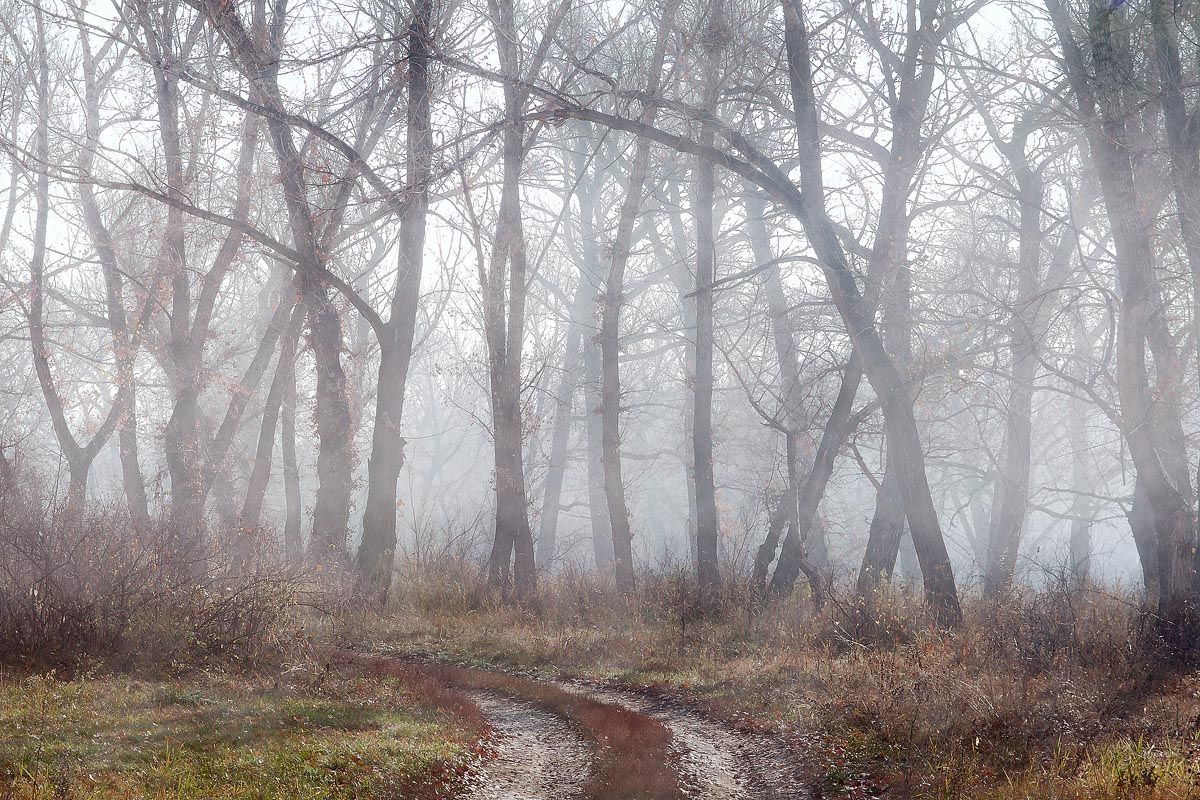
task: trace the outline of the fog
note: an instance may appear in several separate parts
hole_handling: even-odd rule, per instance
[[[868,595],[882,580],[922,587],[934,608],[956,607],[958,593],[1069,580],[1144,587],[1162,609],[1194,593],[1200,229],[1193,14],[1152,3],[881,2],[390,0],[74,2],[0,0],[0,438],[4,493],[31,490],[63,508],[128,514],[131,526],[165,525],[181,547],[226,536],[276,548],[303,564],[347,566],[385,597],[399,564],[465,558],[486,582],[523,597],[558,570],[597,570],[628,586],[641,570],[696,569],[701,586],[738,579],[788,592],[794,582],[853,581]]]

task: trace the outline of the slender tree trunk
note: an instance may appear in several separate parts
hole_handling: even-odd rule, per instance
[[[807,491],[807,502],[801,508],[801,482],[791,476],[799,467],[798,445],[801,425],[799,358],[789,319],[789,310],[778,266],[774,264],[765,218],[766,206],[762,197],[747,184],[744,188],[747,216],[747,229],[755,262],[760,267],[767,267],[764,282],[771,321],[772,336],[780,371],[783,422],[787,429],[785,433],[789,470],[786,504],[795,508],[794,523],[787,526],[787,565],[781,577],[788,575],[788,591],[801,571],[818,571],[823,567],[811,556],[812,550],[808,545],[816,530],[813,521],[837,452],[844,442],[832,440],[818,460],[824,459],[819,467],[815,462],[805,483],[816,481]],[[769,536],[757,553],[754,574],[755,585],[765,587],[766,576],[778,548],[778,536]],[[855,378],[853,391],[835,411],[828,423],[833,427],[845,426],[858,384]],[[814,584],[814,599],[818,598],[818,587]]]
[[[85,225],[101,266],[105,284],[106,314],[112,339],[118,395],[124,410],[117,431],[123,486],[130,515],[135,525],[145,530],[149,524],[149,510],[138,451],[138,428],[137,387],[133,369],[137,349],[129,329],[124,300],[124,280],[110,232],[104,224],[94,188],[90,182],[100,132],[98,83],[96,66],[86,28],[80,27],[84,70],[84,112],[86,141],[80,152],[79,169],[83,179],[78,186]]]
[[[398,275],[385,336],[381,338],[375,421],[368,465],[368,490],[363,525],[363,537],[357,556],[360,576],[382,605],[387,599],[396,547],[397,483],[404,459],[400,431],[407,378],[411,362],[420,289],[433,152],[429,55],[432,39],[433,0],[418,0],[409,36],[407,127],[407,182],[410,188],[400,221],[400,235]]]
[[[836,462],[837,455],[859,420],[850,414],[863,374],[860,358],[852,355],[845,369],[837,396],[825,427],[809,473],[801,484],[796,498],[797,514],[797,525],[790,529],[780,549],[778,562],[771,579],[770,588],[772,594],[783,595],[791,591],[800,573],[810,562],[805,543],[809,536],[821,501]]]
[[[283,464],[283,479],[285,494],[285,518],[284,535],[285,551],[292,562],[299,562],[303,555],[303,546],[301,526],[302,506],[296,448],[296,403],[297,399],[295,371],[293,367],[287,374],[284,397],[281,406],[281,453]]]
[[[562,491],[569,452],[575,392],[579,385],[580,365],[580,350],[582,343],[582,326],[580,318],[594,304],[594,298],[588,298],[582,279],[576,291],[566,337],[564,360],[556,390],[555,413],[551,441],[551,449],[544,488],[542,510],[536,546],[536,563],[543,570],[553,563],[556,553],[557,526],[562,504]]]
[[[788,485],[787,496],[792,499],[787,504],[788,521],[786,542],[793,542],[785,548],[787,557],[781,557],[776,575],[782,577],[786,574],[790,576],[789,580],[794,584],[798,573],[803,573],[808,580],[814,604],[819,610],[824,604],[826,577],[808,554],[807,542],[816,526],[816,514],[819,497],[814,497],[816,489],[811,473],[803,488],[799,480],[800,462],[800,434],[791,431],[787,436],[787,459]],[[779,573],[780,567],[787,573]]]
[[[906,520],[902,497],[899,490],[900,482],[895,461],[889,453],[886,459],[884,477],[877,493],[874,513],[870,524],[868,541],[858,579],[858,592],[871,608],[880,585],[891,578],[905,529]]]
[[[258,526],[265,494],[270,478],[276,432],[280,415],[289,387],[294,387],[294,373],[298,342],[307,314],[307,308],[301,303],[296,303],[292,310],[290,321],[284,334],[275,371],[266,397],[251,475],[248,481],[245,499],[241,513],[241,524],[250,531]]]
[[[1091,486],[1087,457],[1088,445],[1087,418],[1087,405],[1079,399],[1073,398],[1071,402],[1071,416],[1068,422],[1068,435],[1072,453],[1071,484],[1073,493],[1069,545],[1069,564],[1072,583],[1076,586],[1084,586],[1090,578],[1090,564],[1092,552],[1091,537],[1092,500],[1088,494]],[[1077,349],[1086,342],[1082,337],[1077,342]]]
[[[588,305],[581,314],[582,326],[580,341],[587,450],[588,503],[594,559],[597,572],[604,572],[612,568],[614,559],[612,532],[605,492],[603,464],[603,407],[601,357],[598,335],[598,317],[593,314],[600,291],[606,280],[606,265],[599,252],[597,224],[596,181],[594,172],[585,176],[585,153],[577,150],[574,155],[578,183],[577,194],[580,206],[579,231],[581,258],[579,287]]]
[[[196,545],[204,527],[202,476],[202,450],[199,397],[201,393],[199,351],[191,336],[192,308],[191,282],[187,263],[185,225],[181,208],[173,205],[167,207],[160,257],[171,286],[168,351],[170,357],[173,398],[172,411],[164,432],[165,455],[171,485],[170,527],[174,546],[182,555]],[[173,31],[163,29],[173,18],[173,10],[163,9],[163,20],[152,20],[149,6],[139,6],[146,45],[158,65],[153,68],[159,139],[163,154],[167,194],[173,201],[186,202],[184,169],[179,118],[179,79],[168,73],[165,66],[175,58]]]
[[[500,208],[490,273],[486,277],[484,289],[485,329],[489,353],[495,469],[496,528],[489,568],[489,583],[495,587],[506,583],[510,561],[517,596],[525,600],[536,593],[536,567],[524,471],[521,402],[521,369],[525,327],[526,251],[521,210],[520,178],[524,157],[524,124],[520,119],[527,92],[509,80],[504,87],[505,123],[502,150],[503,175]],[[510,78],[521,77],[513,0],[495,0],[490,4],[501,71]],[[563,3],[552,17],[544,35],[552,40],[567,8]],[[539,51],[529,68],[529,74],[536,76],[545,57],[545,49]]]
[[[697,181],[694,208],[696,236],[696,270],[694,295],[696,307],[695,350],[695,373],[693,403],[693,459],[695,479],[697,534],[697,568],[699,599],[702,607],[712,608],[719,602],[720,580],[718,557],[720,531],[715,492],[715,458],[712,425],[712,410],[714,379],[713,349],[714,345],[714,293],[712,287],[716,277],[716,260],[714,221],[715,167],[710,160],[698,157],[695,166]],[[716,109],[718,45],[714,41],[707,44],[703,59],[703,91],[705,107],[712,114]],[[717,0],[710,7],[709,29],[718,31],[723,21],[721,0]],[[711,147],[716,139],[711,125],[703,123],[700,135],[701,146]]]
[[[984,596],[994,599],[1008,592],[1012,585],[1021,535],[1027,511],[1031,462],[1032,404],[1037,364],[1035,297],[1040,282],[1041,212],[1043,197],[1041,182],[1024,160],[1024,139],[1020,138],[1013,143],[1016,178],[1019,189],[1019,229],[1018,288],[1011,326],[1010,354],[1012,362],[1003,453],[989,535],[988,558],[984,578]]]
[[[679,295],[681,319],[684,330],[693,331],[697,330],[697,313],[695,300],[692,296],[695,281],[687,265],[687,239],[679,210],[683,205],[676,181],[669,181],[669,211],[668,218],[674,254],[668,250],[654,225],[649,227],[649,235],[661,263],[672,265],[668,273]],[[698,563],[698,530],[697,526],[698,508],[695,474],[694,423],[695,403],[685,395],[681,413],[683,434],[679,455],[684,474],[687,496],[686,538],[688,557],[694,565]],[[696,385],[696,337],[686,339],[683,363],[683,383],[685,387]]]
[[[612,530],[605,488],[603,449],[603,398],[601,387],[600,353],[598,343],[584,338],[584,395],[587,406],[586,422],[588,499],[594,557],[597,571],[604,572],[614,567],[614,554]]]
[[[613,541],[616,582],[620,591],[629,591],[633,584],[632,530],[625,494],[621,459],[619,350],[620,346],[620,315],[624,300],[624,276],[633,243],[634,228],[643,200],[643,190],[649,168],[650,140],[638,137],[616,231],[612,243],[612,255],[602,304],[600,337],[602,404],[602,446],[605,490]],[[667,43],[667,34],[676,6],[675,0],[670,0],[665,11],[649,67],[647,95],[652,97],[658,94]],[[652,125],[656,112],[656,105],[649,105],[641,115],[645,122]]]
[[[35,372],[51,421],[53,430],[68,469],[67,514],[74,516],[82,512],[85,503],[88,474],[92,461],[115,427],[120,402],[115,402],[105,421],[87,445],[81,447],[71,431],[63,401],[54,380],[51,368],[49,347],[45,333],[45,273],[50,202],[48,169],[39,169],[35,176],[34,195],[35,207],[32,240],[28,310],[29,335]],[[41,6],[34,6],[37,41],[37,73],[31,76],[36,86],[37,108],[37,124],[34,136],[34,154],[41,164],[50,164],[49,135],[50,106],[49,57]]]
[[[769,512],[767,534],[762,544],[757,548],[752,568],[751,581],[757,596],[765,595],[767,587],[766,583],[771,565],[776,557],[780,542],[786,532],[790,535],[791,507],[795,506],[795,498],[791,494],[791,481],[774,503],[768,498]]]

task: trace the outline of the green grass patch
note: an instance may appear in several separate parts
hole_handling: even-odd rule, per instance
[[[470,737],[447,716],[433,711],[398,681],[385,678],[332,676],[288,686],[208,676],[170,683],[103,676],[65,681],[44,676],[0,677],[0,798],[7,800],[91,800],[157,798],[223,800],[386,798],[434,796],[438,786],[452,782]]]

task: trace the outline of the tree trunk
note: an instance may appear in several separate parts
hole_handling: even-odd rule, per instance
[[[430,105],[429,56],[432,39],[433,0],[418,0],[408,40],[407,175],[408,192],[400,221],[399,265],[386,333],[380,340],[380,356],[372,446],[368,462],[368,489],[363,524],[363,537],[357,556],[360,577],[382,605],[387,599],[396,547],[397,483],[404,459],[404,440],[400,437],[406,382],[411,362],[422,270],[433,148]]]
[[[294,563],[299,562],[303,555],[303,545],[301,529],[302,510],[296,449],[296,404],[297,400],[295,372],[294,368],[288,371],[284,395],[281,407],[281,454],[283,462],[283,479],[285,494],[285,519],[284,536],[285,550],[290,560]]]
[[[586,418],[588,500],[594,558],[597,571],[604,572],[614,567],[614,554],[612,530],[605,488],[603,449],[603,395],[601,389],[602,383],[598,343],[585,336],[584,347],[584,397],[587,407]]]
[[[204,528],[202,476],[203,457],[201,437],[199,396],[201,391],[199,348],[191,336],[192,307],[191,284],[186,255],[186,240],[183,211],[175,205],[169,205],[159,254],[171,287],[171,307],[167,350],[171,364],[172,411],[164,432],[165,455],[171,485],[170,527],[173,547],[183,556],[196,545]],[[138,5],[147,50],[155,60],[154,77],[159,139],[163,154],[167,194],[173,200],[186,203],[185,178],[179,119],[179,79],[168,73],[165,66],[174,59],[174,32],[161,30],[147,5]]]
[[[489,274],[484,277],[484,323],[489,355],[495,473],[496,528],[489,566],[489,583],[496,587],[506,584],[510,562],[517,596],[525,600],[536,593],[536,567],[523,464],[521,400],[521,370],[525,322],[526,274],[526,251],[521,210],[520,177],[524,159],[524,124],[520,118],[527,92],[510,80],[503,85],[505,120],[502,149],[503,177],[499,215]],[[496,0],[490,4],[501,71],[513,80],[521,75],[513,0]],[[553,38],[567,6],[561,5],[543,35]],[[529,67],[530,74],[536,76],[546,53],[542,50]]]
[[[786,531],[790,536],[791,508],[796,505],[789,480],[788,484],[773,505],[768,498],[768,507],[769,513],[767,534],[763,542],[756,550],[751,575],[751,584],[757,596],[765,595],[770,567],[776,556],[781,539]]]
[[[1071,417],[1068,422],[1068,435],[1072,453],[1071,484],[1073,493],[1069,545],[1069,559],[1070,575],[1073,585],[1080,587],[1086,584],[1090,578],[1092,500],[1088,494],[1091,484],[1087,463],[1088,438],[1087,429],[1087,407],[1081,400],[1073,398],[1071,405]]]
[[[885,349],[873,321],[873,311],[860,292],[835,229],[825,210],[819,128],[806,32],[797,0],[783,0],[786,42],[793,103],[797,125],[802,197],[806,199],[797,209],[807,235],[822,264],[835,303],[868,378],[882,404],[890,456],[896,459],[901,494],[923,573],[926,599],[937,617],[945,624],[956,625],[962,620],[954,577],[928,484],[922,448],[906,382]]]
[[[245,499],[241,513],[241,523],[245,529],[252,530],[258,527],[265,494],[270,478],[276,432],[280,415],[289,387],[294,387],[294,374],[298,340],[307,315],[307,308],[301,303],[297,303],[292,310],[291,317],[283,337],[275,372],[266,397],[251,475],[248,481]]]
[[[696,308],[695,349],[695,371],[692,425],[696,505],[697,568],[699,600],[701,608],[714,608],[719,601],[720,581],[718,554],[720,532],[715,493],[715,458],[712,425],[712,406],[714,382],[714,299],[713,284],[716,278],[716,262],[714,220],[715,166],[707,159],[698,157],[695,167],[697,177],[694,210],[696,237],[696,262],[694,300]],[[704,104],[709,113],[715,112],[719,50],[715,43],[707,43],[702,58]],[[716,31],[722,23],[720,0],[716,0],[710,8],[709,26]],[[702,146],[712,147],[715,137],[711,124],[703,124],[699,140]]]
[[[1018,286],[1010,332],[1010,351],[1012,363],[1002,460],[988,539],[988,560],[985,570],[983,590],[985,597],[995,599],[1011,590],[1022,531],[1027,511],[1031,461],[1032,403],[1037,365],[1037,338],[1039,334],[1035,304],[1040,282],[1041,216],[1043,193],[1040,179],[1031,171],[1024,155],[1024,137],[1015,137],[1011,148],[1019,194],[1019,227]]]
[[[676,181],[669,181],[668,219],[675,256],[668,250],[654,225],[649,227],[649,235],[661,263],[671,265],[668,273],[679,295],[681,322],[684,330],[695,331],[697,327],[696,301],[691,297],[695,281],[687,265],[687,239],[679,210],[683,204]],[[687,508],[686,537],[688,557],[693,564],[698,563],[698,502],[695,477],[694,419],[695,403],[685,396],[682,405],[682,420],[683,436],[679,454],[687,492]],[[694,336],[686,340],[683,362],[683,386],[694,386],[696,381],[696,340]]]
[[[786,541],[790,541],[787,568],[789,590],[806,563],[812,562],[812,569],[819,569],[815,561],[809,557],[810,549],[806,546],[814,530],[812,522],[825,488],[824,483],[810,490],[816,493],[816,504],[800,508],[800,482],[791,477],[799,465],[792,463],[798,459],[798,439],[802,423],[800,403],[800,365],[794,337],[788,318],[789,311],[779,268],[774,261],[765,219],[766,207],[764,200],[751,186],[745,185],[744,192],[747,215],[747,230],[756,265],[767,269],[764,282],[771,321],[772,336],[780,372],[780,392],[789,470],[788,492],[785,499],[795,510],[795,524],[788,524]],[[776,555],[778,536],[769,536],[757,553],[754,573],[755,585],[765,586],[767,572]],[[843,441],[836,441],[832,454],[825,453],[830,473],[833,463],[830,455],[835,456]],[[849,402],[839,407],[847,418],[853,398],[851,394]],[[829,419],[829,425],[843,425],[846,419]],[[815,462],[809,480],[818,468]]]
[[[602,405],[602,459],[604,471],[604,483],[613,542],[616,582],[621,591],[629,591],[633,585],[632,533],[623,480],[620,441],[620,315],[624,300],[624,276],[633,243],[634,226],[643,201],[643,189],[649,168],[650,140],[639,137],[636,142],[625,193],[611,247],[612,254],[602,303],[600,336]],[[647,95],[652,97],[658,94],[667,43],[667,32],[677,4],[676,0],[667,3],[649,67]],[[652,125],[657,107],[651,104],[642,112],[642,119]]]
[[[800,573],[810,561],[805,546],[820,504],[835,465],[837,454],[859,421],[851,415],[854,400],[863,375],[860,358],[853,354],[846,366],[837,396],[823,432],[810,471],[801,485],[796,498],[797,514],[797,525],[790,529],[780,549],[778,562],[771,579],[770,589],[772,594],[783,595],[791,591]]]
[[[881,585],[891,578],[905,529],[906,519],[900,487],[899,468],[889,451],[886,460],[885,473],[877,494],[874,514],[870,524],[868,542],[858,577],[857,591],[868,609],[873,609],[876,596]]]
[[[594,303],[594,298],[589,302],[584,282],[581,278],[576,290],[566,337],[564,357],[555,396],[555,413],[551,438],[551,449],[544,488],[542,510],[536,546],[536,562],[539,569],[547,569],[553,562],[556,555],[557,526],[562,504],[562,491],[569,452],[574,396],[579,385],[580,351],[582,343],[582,325],[581,318]]]
[[[138,451],[138,430],[137,387],[133,370],[137,347],[129,329],[124,300],[124,280],[110,232],[104,224],[94,188],[90,181],[100,134],[99,105],[100,88],[97,82],[97,71],[86,28],[80,27],[84,72],[84,112],[86,141],[80,151],[79,168],[83,180],[79,183],[79,192],[85,227],[100,262],[105,284],[106,314],[112,339],[118,395],[124,411],[117,432],[123,486],[129,512],[134,524],[143,530],[149,526],[149,510]]]
[[[1067,11],[1058,0],[1047,0],[1046,4],[1064,52],[1067,75],[1080,106],[1097,171],[1114,241],[1121,307],[1117,332],[1117,386],[1121,409],[1121,424],[1137,474],[1131,524],[1151,589],[1150,569],[1157,571],[1157,609],[1161,633],[1168,646],[1179,650],[1191,648],[1196,626],[1196,531],[1186,470],[1180,473],[1178,451],[1182,446],[1181,436],[1170,434],[1164,442],[1160,429],[1179,430],[1176,404],[1169,398],[1156,406],[1151,395],[1146,352],[1147,343],[1154,354],[1160,383],[1173,380],[1165,322],[1160,313],[1154,273],[1154,252],[1149,221],[1145,219],[1137,193],[1126,121],[1124,77],[1129,74],[1131,57],[1114,32],[1115,20],[1123,8],[1092,3],[1088,21],[1088,63],[1073,36]]]
[[[578,149],[574,155],[577,176],[577,195],[580,203],[579,226],[581,259],[580,268],[580,288],[588,305],[582,313],[583,327],[580,340],[587,449],[587,465],[588,504],[595,567],[599,573],[612,569],[614,558],[612,533],[604,484],[603,459],[603,408],[601,359],[596,318],[593,313],[600,291],[606,280],[606,265],[599,253],[597,224],[597,187],[594,173],[585,177],[586,154]]]
[[[45,273],[50,200],[48,171],[40,168],[36,174],[34,189],[35,208],[31,258],[28,309],[29,336],[35,373],[50,417],[53,430],[68,469],[67,513],[72,516],[80,515],[85,504],[88,473],[95,457],[115,429],[125,394],[119,392],[103,423],[86,445],[80,445],[71,430],[64,405],[51,371],[49,346],[45,334]],[[40,6],[34,6],[37,41],[37,74],[33,77],[37,92],[37,124],[34,137],[34,152],[39,164],[50,164],[49,134],[50,104],[49,55],[47,51],[43,15]]]
[[[314,506],[312,531],[308,545],[308,558],[317,563],[345,565],[351,491],[353,487],[354,436],[345,371],[341,360],[343,334],[337,308],[332,304],[327,285],[327,248],[318,244],[317,215],[308,197],[309,176],[288,122],[277,79],[279,60],[273,54],[287,22],[281,18],[272,19],[270,37],[251,34],[242,23],[235,6],[215,0],[196,0],[215,29],[220,33],[263,106],[288,218],[288,226],[299,261],[295,265],[300,296],[308,310],[309,343],[313,352],[316,377],[315,418],[318,445],[317,470],[319,483]],[[340,220],[345,202],[331,210],[334,217]],[[325,233],[332,234],[336,228],[331,223]]]

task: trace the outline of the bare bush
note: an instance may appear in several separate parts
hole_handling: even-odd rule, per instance
[[[282,629],[289,624],[301,584],[299,573],[272,556],[268,548],[229,548],[227,537],[213,537],[227,544],[192,550],[183,560],[171,546],[170,531],[161,525],[139,530],[124,513],[98,509],[81,516],[31,497],[9,496],[0,505],[0,660],[21,666],[75,669],[95,664],[114,668],[163,669],[212,660],[258,662],[277,652]]]

